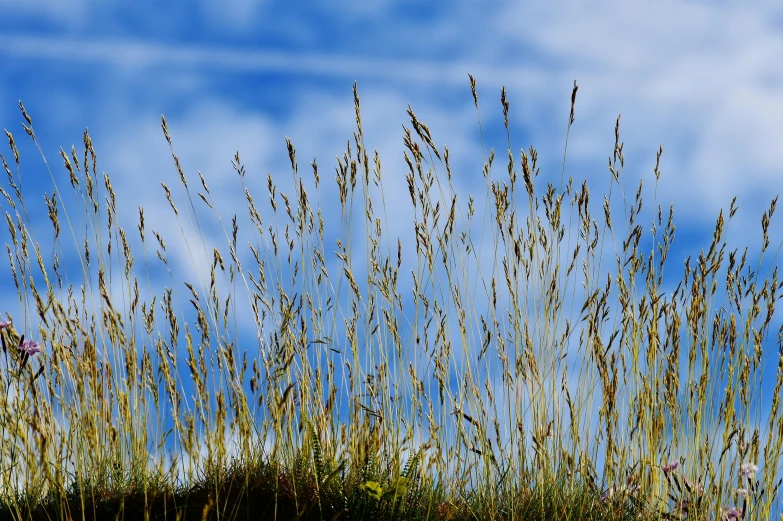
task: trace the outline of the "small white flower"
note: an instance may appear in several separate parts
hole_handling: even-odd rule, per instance
[[[739,474],[744,477],[753,477],[758,470],[758,468],[755,464],[749,463],[745,463],[740,466],[740,470]]]
[[[747,498],[749,494],[748,490],[744,488],[737,488],[736,491],[737,495],[743,498]]]

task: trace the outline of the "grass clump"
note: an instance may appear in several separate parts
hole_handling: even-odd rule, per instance
[[[781,356],[761,349],[778,296],[777,268],[760,289],[756,274],[732,251],[726,273],[727,304],[715,312],[716,276],[724,260],[724,215],[720,212],[708,252],[685,262],[684,278],[669,295],[661,289],[664,266],[674,237],[673,208],[664,227],[660,204],[651,230],[658,252],[640,253],[641,182],[618,251],[608,193],[599,220],[591,218],[587,185],[548,186],[537,196],[538,157],[534,148],[513,155],[505,88],[500,92],[509,152],[503,180],[493,178],[494,149],[484,161],[485,219],[476,226],[476,200],[457,193],[447,147],[437,148],[428,127],[411,110],[403,139],[415,243],[389,240],[380,217],[403,215],[403,201],[385,201],[380,157],[365,147],[358,92],[354,84],[357,129],[335,171],[341,215],[320,208],[321,175],[314,160],[311,179],[300,174],[294,144],[286,140],[293,174],[283,191],[267,176],[268,208],[258,208],[238,152],[232,163],[241,184],[249,225],[222,216],[202,174],[196,190],[182,170],[164,117],[161,124],[178,174],[184,207],[175,205],[177,192],[160,183],[197,275],[195,281],[178,281],[162,234],[145,221],[144,208],[138,207],[138,240],[121,227],[117,199],[108,174],[98,175],[97,155],[86,130],[83,153],[59,151],[72,189],[62,190],[50,170],[55,192],[44,197],[52,227],[51,263],[46,262],[22,190],[20,153],[12,134],[6,131],[12,156],[0,156],[9,181],[2,190],[7,226],[8,278],[14,282],[25,319],[20,326],[9,316],[0,326],[5,366],[0,373],[0,516],[12,519],[553,520],[768,519],[775,508],[783,431],[779,402],[783,376]],[[764,363],[778,366],[769,412],[762,417],[760,392]],[[624,163],[618,116],[609,171],[619,187]],[[208,237],[202,211],[210,212],[227,240],[222,251]],[[601,275],[605,237],[614,240],[617,274]],[[568,307],[563,298],[581,272],[585,299]],[[562,253],[566,196],[577,225]],[[762,217],[763,257],[777,197]],[[41,152],[30,117],[20,102],[24,130]],[[73,282],[62,268],[62,263],[82,266],[81,282]],[[76,248],[63,248],[61,212]],[[249,230],[248,251],[240,248],[240,229]],[[573,125],[577,87],[574,83],[568,127]],[[249,338],[242,320],[252,320],[257,337]],[[613,302],[619,303],[613,325],[607,329]],[[471,92],[478,112],[477,86],[470,75]],[[637,296],[637,275],[644,277],[644,294]],[[142,250],[143,276],[132,252]],[[191,305],[176,308],[182,292]],[[654,172],[659,182],[660,148]],[[357,238],[355,220],[365,225]],[[72,196],[77,210],[64,206]]]

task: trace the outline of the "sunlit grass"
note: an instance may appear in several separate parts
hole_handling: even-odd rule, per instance
[[[610,189],[597,220],[591,217],[587,184],[565,183],[565,151],[561,187],[541,186],[536,150],[513,153],[505,88],[500,94],[509,149],[499,176],[493,149],[484,157],[485,207],[455,186],[447,147],[438,148],[427,126],[412,111],[403,138],[409,200],[385,200],[380,156],[365,148],[358,93],[354,85],[357,130],[336,167],[336,200],[321,208],[325,179],[314,160],[311,175],[300,174],[294,145],[287,140],[292,175],[280,176],[288,194],[268,175],[266,196],[251,193],[238,152],[232,162],[247,209],[218,207],[200,171],[198,187],[183,171],[164,117],[162,126],[180,183],[176,190],[161,182],[171,213],[169,222],[147,222],[140,206],[135,230],[128,232],[120,225],[120,210],[134,204],[132,191],[116,194],[85,130],[83,152],[60,150],[70,187],[50,170],[54,194],[45,196],[53,247],[32,225],[43,211],[26,206],[21,187],[22,161],[13,135],[6,131],[12,156],[1,158],[9,181],[2,188],[9,264],[2,276],[16,285],[22,318],[10,316],[0,325],[5,365],[0,368],[0,515],[21,519],[368,519],[488,520],[767,519],[776,510],[783,429],[779,404],[783,374],[780,355],[762,349],[778,296],[777,270],[762,284],[737,251],[729,252],[724,306],[713,301],[725,248],[723,211],[718,216],[712,242],[672,292],[663,291],[663,270],[674,236],[673,207],[664,226],[662,207],[653,200],[652,252],[641,253],[642,184],[623,222],[612,220]],[[197,279],[181,283],[160,229],[176,224]],[[624,163],[618,116],[608,174],[619,189]],[[761,412],[760,396],[764,363],[778,366],[770,410]],[[203,230],[207,218],[219,224],[226,241],[224,249],[213,247]],[[411,241],[387,235],[390,220],[413,225]],[[614,245],[616,274],[601,272],[606,245]],[[762,216],[763,257],[777,197]],[[22,103],[23,127],[47,163]],[[577,88],[574,83],[567,129],[573,125]],[[62,269],[80,265],[81,281]],[[469,83],[478,115],[478,96],[472,75]],[[256,337],[240,324],[252,319]],[[644,277],[644,293],[637,295],[638,276]],[[577,282],[584,290],[584,300],[576,300]],[[660,148],[653,174],[658,185]]]

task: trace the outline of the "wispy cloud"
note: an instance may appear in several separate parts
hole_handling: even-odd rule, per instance
[[[125,68],[174,65],[241,72],[276,72],[296,75],[374,79],[400,83],[466,85],[468,72],[481,79],[484,84],[528,85],[537,78],[542,81],[542,76],[533,69],[527,71],[527,79],[520,78],[518,69],[490,67],[477,63],[467,63],[408,59],[364,58],[341,54],[329,54],[313,52],[289,52],[277,50],[242,50],[213,45],[173,45],[143,41],[32,36],[28,35],[0,35],[0,53],[16,58],[27,57],[48,60],[65,60],[76,62],[97,63]],[[505,77],[509,78],[509,82],[500,82]]]

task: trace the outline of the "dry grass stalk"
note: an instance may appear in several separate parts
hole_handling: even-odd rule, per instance
[[[438,149],[427,125],[409,107],[410,127],[404,129],[406,180],[414,214],[415,252],[385,237],[380,213],[387,215],[380,156],[365,147],[357,86],[353,86],[357,129],[337,167],[342,236],[327,229],[321,208],[312,208],[321,180],[314,160],[312,184],[299,173],[294,144],[286,139],[294,195],[288,198],[268,175],[269,209],[256,207],[238,152],[231,163],[240,178],[254,240],[241,252],[237,216],[228,230],[202,174],[198,197],[221,225],[229,250],[208,249],[195,200],[164,117],[161,124],[180,182],[179,191],[160,183],[193,260],[208,259],[209,279],[185,282],[193,319],[177,311],[182,287],[153,290],[144,209],[139,207],[138,235],[146,281],[139,279],[130,239],[118,221],[121,206],[107,173],[97,182],[97,155],[85,130],[83,157],[60,150],[82,222],[93,234],[78,239],[60,188],[45,198],[54,238],[50,272],[22,196],[20,155],[12,134],[6,131],[13,162],[0,155],[10,188],[0,188],[7,210],[9,268],[23,307],[24,324],[1,323],[5,361],[0,398],[0,487],[5,505],[18,517],[28,516],[42,500],[54,517],[66,519],[120,498],[149,515],[160,497],[182,502],[188,486],[204,520],[214,511],[235,519],[251,512],[249,491],[254,489],[270,516],[339,514],[438,519],[530,519],[556,515],[562,519],[680,516],[768,519],[778,492],[778,464],[783,438],[780,404],[783,364],[780,356],[771,409],[763,423],[758,415],[764,337],[778,298],[777,268],[760,290],[754,273],[731,251],[726,276],[727,306],[715,312],[712,296],[724,257],[724,215],[720,212],[708,253],[685,263],[684,280],[670,294],[661,290],[663,267],[674,237],[673,207],[656,252],[640,253],[642,183],[633,202],[614,277],[600,274],[605,238],[615,239],[609,193],[599,222],[591,217],[586,182],[578,190],[570,177],[564,189],[565,155],[559,192],[550,184],[541,197],[535,192],[539,157],[532,147],[514,159],[509,128],[510,105],[504,88],[500,94],[508,143],[507,178],[493,179],[494,149],[483,166],[489,227],[476,236],[474,198],[462,199],[453,183],[448,148]],[[563,295],[581,271],[586,295],[578,315],[568,314]],[[618,187],[624,164],[618,116],[609,172]],[[251,310],[258,342],[238,336],[237,308]],[[577,231],[563,256],[565,197],[570,198],[569,226],[577,209]],[[175,285],[164,238],[153,228],[155,254]],[[62,261],[82,265],[81,285],[60,271]],[[66,252],[61,235],[61,209],[76,248]],[[765,253],[775,198],[761,220]],[[365,248],[350,231],[355,217],[365,223]],[[40,150],[29,115],[20,103],[26,133]],[[615,329],[605,328],[615,298],[620,305]],[[41,353],[23,342],[22,330],[40,340]],[[573,85],[567,137],[574,122],[577,85]],[[663,222],[660,205],[651,231],[656,239]],[[644,276],[645,294],[637,299],[636,274]],[[477,112],[480,100],[473,76],[468,77]],[[410,292],[397,287],[410,271]],[[581,325],[576,348],[568,341]],[[658,183],[661,147],[653,174]],[[526,197],[518,192],[519,167]],[[362,213],[354,216],[357,195]]]

